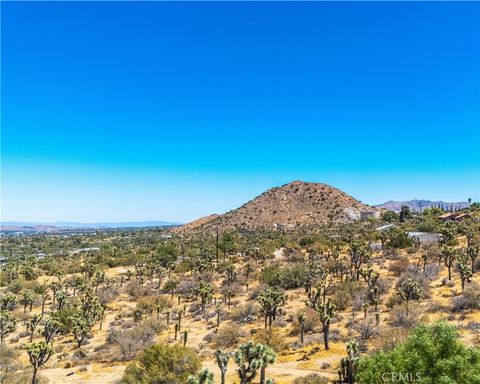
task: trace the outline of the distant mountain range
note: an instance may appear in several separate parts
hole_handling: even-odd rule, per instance
[[[442,207],[446,210],[452,209],[460,209],[468,207],[469,205],[468,201],[456,202],[434,201],[426,200],[415,199],[407,201],[389,201],[382,204],[376,205],[377,208],[382,208],[393,211],[399,212],[402,206],[408,206],[412,210],[418,212],[426,208],[437,207]]]
[[[30,228],[34,230],[70,229],[96,229],[119,228],[131,228],[154,227],[172,226],[182,224],[177,222],[155,221],[131,222],[121,222],[117,223],[107,222],[91,223],[69,222],[31,222],[9,221],[5,221],[0,223],[1,230],[12,230]]]

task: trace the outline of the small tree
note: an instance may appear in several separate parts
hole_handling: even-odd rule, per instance
[[[37,314],[31,317],[27,324],[27,327],[30,333],[30,342],[34,341],[33,340],[34,334],[36,329],[40,322],[42,318],[42,316]]]
[[[422,296],[422,291],[418,282],[412,278],[408,278],[401,283],[399,287],[397,287],[397,292],[406,305],[406,312],[408,317],[409,311],[409,307],[408,305],[410,301],[420,300]]]
[[[267,318],[268,320],[268,324],[271,328],[272,320],[275,320],[278,307],[286,300],[282,292],[279,291],[275,288],[270,288],[258,294],[257,299],[261,307],[264,314],[265,324],[265,328],[267,328]]]
[[[33,303],[35,299],[35,296],[33,291],[31,290],[25,290],[23,293],[22,302],[24,309],[24,313],[26,312],[26,308],[29,307],[30,307],[30,312],[32,309]]]
[[[252,341],[242,344],[237,350],[234,355],[234,360],[238,367],[237,372],[240,379],[240,384],[250,384],[256,376],[258,369],[262,369],[263,373],[263,380],[265,379],[265,368],[267,366],[275,361],[276,354],[270,347],[260,344],[254,345]],[[261,381],[261,384],[264,384],[264,382]]]
[[[298,316],[298,321],[300,325],[300,339],[302,345],[304,342],[304,334],[305,326],[306,316],[305,312],[301,312]]]
[[[52,344],[45,341],[36,342],[27,344],[26,349],[29,356],[29,361],[32,366],[33,370],[32,379],[31,384],[37,384],[37,375],[39,368],[46,364],[53,353],[53,349]]]
[[[3,345],[4,340],[7,335],[15,330],[16,326],[16,322],[15,320],[10,318],[10,312],[6,310],[0,310],[0,346]]]
[[[207,282],[202,280],[199,285],[196,289],[197,294],[200,296],[201,300],[201,306],[202,312],[204,312],[206,303],[208,298],[212,297],[213,292],[213,288],[212,285]]]
[[[442,249],[442,254],[444,261],[445,266],[448,268],[448,279],[450,280],[452,279],[451,274],[451,268],[456,259],[458,255],[458,251],[454,248],[449,246],[447,246]]]
[[[471,270],[472,274],[475,273],[474,267],[475,265],[475,260],[477,259],[478,255],[480,252],[480,246],[476,244],[475,245],[471,245],[467,247],[467,254],[471,262]]]
[[[461,282],[462,292],[464,291],[465,286],[465,282],[470,282],[470,278],[474,275],[473,274],[470,268],[467,264],[467,258],[465,254],[463,257],[458,257],[458,261],[456,267],[456,268],[459,273]]]
[[[187,384],[214,384],[214,375],[206,368],[202,369],[198,375],[193,375],[188,378]]]
[[[78,313],[71,317],[72,323],[72,329],[74,337],[77,343],[77,348],[80,348],[83,342],[90,333],[91,332],[92,324],[84,317],[79,313]]]
[[[354,384],[355,380],[355,373],[359,357],[358,356],[358,343],[355,341],[351,341],[346,344],[347,356],[341,359],[340,364],[338,371],[339,377],[339,382],[342,383]]]
[[[326,350],[329,350],[329,337],[330,327],[331,321],[335,315],[335,304],[331,303],[329,298],[326,303],[322,304],[315,308],[319,316],[320,320],[322,324],[322,330],[324,338],[324,345]]]
[[[228,362],[231,356],[231,352],[223,352],[222,350],[218,349],[215,351],[215,355],[216,361],[221,373],[221,384],[225,384],[225,380],[226,376]]]

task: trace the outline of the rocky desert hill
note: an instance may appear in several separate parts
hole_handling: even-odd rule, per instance
[[[228,229],[287,228],[307,226],[315,224],[326,223],[330,221],[337,222],[345,222],[359,220],[361,212],[372,212],[378,209],[362,203],[340,190],[326,184],[300,181],[294,181],[282,186],[273,188],[269,190],[238,208],[221,215],[213,215],[202,218],[180,227],[177,231],[188,231],[192,230],[203,231],[214,230],[217,225],[222,229]]]

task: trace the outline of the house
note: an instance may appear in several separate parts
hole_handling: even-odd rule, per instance
[[[412,238],[417,238],[420,242],[420,244],[423,244],[438,243],[442,240],[442,235],[434,233],[420,232],[407,232],[408,236]]]
[[[457,222],[465,219],[470,218],[470,214],[466,212],[460,212],[456,211],[458,212],[448,212],[439,216],[438,218],[443,221],[455,221]]]

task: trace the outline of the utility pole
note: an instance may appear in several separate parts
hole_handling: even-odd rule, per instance
[[[219,260],[219,228],[217,223],[216,230],[216,265],[218,268]]]
[[[422,213],[422,209],[423,205],[424,205],[422,201],[419,201],[418,203],[420,210],[420,215]]]

